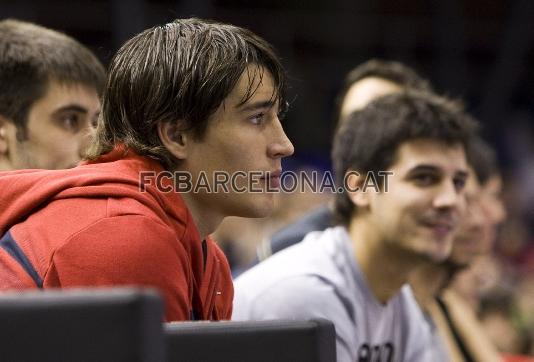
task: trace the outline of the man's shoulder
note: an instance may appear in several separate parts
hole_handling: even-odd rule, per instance
[[[314,231],[320,231],[324,230],[332,225],[333,213],[331,209],[326,206],[322,206],[312,211],[296,221],[273,234],[269,242],[270,253],[273,254],[282,250],[303,240],[307,233]]]
[[[282,279],[293,276],[306,275],[321,275],[326,277],[330,274],[335,274],[339,272],[337,256],[339,247],[335,228],[331,228],[324,231],[315,231],[307,234],[302,242],[283,250],[251,268],[240,276],[237,280],[253,280],[259,278],[265,281],[265,277],[275,280]]]
[[[318,317],[332,319],[332,315],[344,314],[345,307],[336,290],[336,286],[326,279],[316,274],[294,273],[284,278],[274,278],[264,283],[259,284],[247,279],[237,280],[235,284],[234,305],[233,318],[237,320],[282,318],[301,319],[306,319]],[[328,304],[329,308],[325,310],[324,306]]]
[[[350,276],[346,273],[346,267],[340,259],[342,253],[339,249],[339,240],[335,240],[338,231],[334,228],[308,234],[304,241],[280,252],[242,274],[235,282],[236,295],[250,300],[261,299],[266,295],[281,294],[297,294],[299,298],[306,294],[309,299],[313,293],[332,293],[338,289],[343,289],[351,282],[347,280]]]
[[[85,233],[96,228],[92,225],[105,225],[109,232],[121,233],[133,239],[137,236],[131,232],[135,227],[134,223],[138,223],[141,219],[143,225],[167,224],[155,210],[137,198],[123,197],[119,198],[111,197],[77,197],[67,198],[69,197],[52,201],[44,208],[32,214],[24,223],[31,229],[38,230],[42,233],[53,233],[57,239],[66,239],[76,234]],[[132,225],[126,228],[122,225]]]
[[[78,258],[84,259],[80,263],[86,263],[96,265],[109,265],[119,262],[123,264],[125,260],[132,265],[145,265],[152,263],[159,263],[161,267],[168,265],[170,261],[179,259],[187,265],[188,254],[183,242],[169,226],[143,215],[136,215],[135,214],[101,218],[66,237],[62,243],[55,248],[53,259],[56,264],[60,260],[64,262]]]

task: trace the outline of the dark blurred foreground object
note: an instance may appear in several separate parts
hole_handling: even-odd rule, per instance
[[[5,361],[37,361],[42,362],[55,361],[112,361],[116,362],[151,361],[165,361],[165,350],[162,325],[163,317],[163,307],[161,299],[155,291],[124,288],[120,289],[53,290],[0,294],[0,360]]]
[[[331,322],[323,319],[316,319],[307,321],[284,320],[233,322],[185,322],[169,323],[165,325],[165,331],[167,346],[168,362],[189,362],[200,361],[204,362],[235,361],[246,362],[250,361],[259,362],[336,362],[335,328]]]
[[[36,291],[0,294],[0,361],[49,362],[65,361],[156,362],[168,361],[173,362],[249,361],[262,362],[336,362],[334,325],[326,320],[295,321],[283,320],[235,322],[182,322],[163,324],[163,307],[161,297],[152,290],[129,288],[92,289]]]

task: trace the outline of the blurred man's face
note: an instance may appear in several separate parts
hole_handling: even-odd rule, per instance
[[[494,229],[506,219],[506,210],[502,198],[502,179],[500,175],[494,173],[481,188],[481,205],[489,220],[490,225]]]
[[[486,219],[482,236],[481,244],[482,252],[490,252],[493,248],[497,238],[499,224],[502,224],[506,217],[506,211],[504,203],[502,199],[502,180],[500,174],[493,174],[481,188],[480,197],[480,202],[483,213],[484,212]]]
[[[462,219],[455,237],[451,257],[451,261],[458,265],[464,266],[468,264],[478,255],[483,253],[485,248],[483,240],[487,237],[484,234],[488,220],[483,210],[481,200],[481,187],[473,170],[470,167],[469,172],[470,175],[467,182],[465,190],[466,200],[466,213]]]
[[[492,176],[483,186],[478,182],[472,169],[470,170],[471,176],[466,186],[467,211],[466,215],[463,219],[455,240],[451,256],[451,260],[456,264],[463,266],[468,265],[477,256],[484,255],[492,251],[496,236],[497,226],[505,219],[505,213],[504,206],[500,197],[501,184],[499,176]]]
[[[25,136],[21,141],[17,137],[17,129],[11,122],[4,122],[3,126],[5,130],[1,141],[6,143],[0,155],[0,168],[7,170],[39,168],[44,169],[61,169],[73,167],[81,160],[82,153],[88,145],[92,131],[92,126],[97,120],[100,110],[100,101],[96,90],[80,84],[65,84],[51,80],[44,96],[33,103],[28,114],[27,127]]]
[[[366,77],[355,83],[350,87],[341,105],[340,118],[343,119],[354,111],[364,108],[367,104],[377,98],[393,93],[401,92],[403,89],[400,85],[385,79],[377,77]]]

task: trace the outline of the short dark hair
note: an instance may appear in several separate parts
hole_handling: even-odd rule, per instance
[[[19,137],[25,138],[28,113],[34,102],[43,97],[51,80],[67,84],[74,84],[79,83],[94,88],[100,95],[105,82],[105,68],[90,50],[72,38],[59,32],[31,23],[10,19],[0,21],[0,114],[16,125]]]
[[[470,144],[467,150],[467,157],[469,165],[471,166],[476,176],[478,181],[481,185],[485,185],[491,177],[499,174],[496,156],[494,149],[484,140],[480,137],[476,137]]]
[[[338,124],[341,113],[341,107],[350,88],[357,82],[365,78],[372,77],[381,78],[392,82],[403,88],[415,90],[421,92],[434,92],[430,83],[413,69],[402,63],[394,61],[379,59],[371,59],[355,67],[346,75],[343,86],[336,98],[334,110],[334,124]]]
[[[126,42],[117,53],[112,61],[108,82],[103,98],[102,115],[98,124],[96,137],[87,157],[93,159],[109,151],[118,144],[123,144],[141,154],[158,160],[168,169],[174,167],[178,162],[167,150],[159,138],[157,128],[158,122],[184,122],[180,126],[189,131],[199,140],[204,134],[210,117],[230,93],[250,64],[255,66],[243,104],[256,92],[255,81],[267,72],[272,76],[275,89],[273,95],[283,105],[285,75],[282,67],[272,47],[264,40],[248,30],[234,26],[195,18],[182,19],[146,30]]]
[[[360,111],[356,111],[349,115],[338,131],[334,140],[332,155],[335,176],[337,185],[342,187],[344,176],[348,170],[354,170],[362,173],[386,170],[394,163],[398,148],[405,142],[417,139],[433,139],[451,144],[460,143],[467,150],[469,144],[477,131],[477,122],[466,114],[460,105],[448,99],[427,93],[404,92],[384,96],[373,101]],[[338,223],[348,224],[352,215],[355,210],[355,206],[345,193],[336,193],[335,206],[335,211]]]

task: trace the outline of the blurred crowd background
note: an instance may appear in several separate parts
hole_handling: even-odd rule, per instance
[[[463,99],[467,107],[482,123],[484,136],[496,149],[504,179],[503,197],[508,217],[499,232],[493,255],[479,259],[456,283],[465,290],[490,335],[501,350],[506,352],[534,354],[534,156],[534,0],[394,0],[283,0],[201,0],[197,1],[139,0],[14,1],[0,0],[0,18],[14,18],[31,21],[69,34],[91,48],[106,65],[122,42],[143,29],[182,17],[196,16],[230,23],[249,28],[276,46],[290,77],[289,97],[291,104],[285,122],[285,128],[296,149],[295,155],[285,162],[284,170],[325,172],[330,170],[329,153],[333,129],[332,113],[335,95],[341,87],[344,75],[353,67],[371,58],[378,58],[401,61],[428,78],[438,92]],[[236,273],[253,261],[258,245],[273,232],[316,206],[329,200],[332,195],[309,193],[279,194],[277,211],[269,219],[255,220],[228,218],[215,235],[225,249]]]

